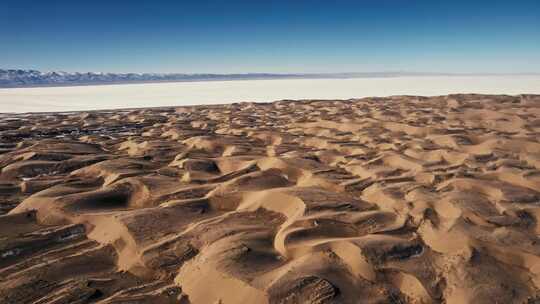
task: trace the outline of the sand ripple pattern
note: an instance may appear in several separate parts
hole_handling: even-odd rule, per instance
[[[434,97],[402,96],[353,100],[279,101],[265,104],[241,103],[227,105],[0,116],[0,303],[223,303],[540,303],[540,95],[490,96],[469,94]]]

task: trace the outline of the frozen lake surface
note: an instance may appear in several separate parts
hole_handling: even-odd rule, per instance
[[[532,94],[540,94],[540,75],[528,76],[437,76],[377,78],[335,79],[302,79],[188,82],[85,86],[61,87],[17,88],[0,89],[0,112],[40,112],[106,109],[207,104],[219,104],[246,101],[267,102],[284,99],[345,99],[375,96],[408,95],[420,95],[427,96],[459,93],[504,94],[514,95],[523,93]]]

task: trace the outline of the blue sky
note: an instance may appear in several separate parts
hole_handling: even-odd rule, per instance
[[[0,0],[0,68],[30,68],[43,70],[129,72],[201,72],[224,73],[265,72],[281,73],[300,72],[356,72],[389,71],[462,72],[540,72],[540,1],[459,1],[366,0],[348,1],[315,0],[265,1],[94,1]]]

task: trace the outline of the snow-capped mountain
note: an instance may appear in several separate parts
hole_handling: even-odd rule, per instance
[[[170,74],[150,73],[102,73],[88,72],[84,73],[74,72],[75,73],[57,71],[45,72],[34,70],[12,69],[0,69],[0,87],[20,87],[43,86],[81,85],[98,84],[127,83],[179,81],[227,80],[254,79],[305,78],[306,77],[313,77],[315,74],[275,74],[261,73],[239,74],[184,74],[174,73]]]
[[[106,84],[160,82],[204,81],[215,80],[245,80],[266,79],[333,78],[383,77],[396,77],[415,74],[399,72],[339,73],[311,73],[283,74],[261,73],[229,74],[201,74],[163,73],[127,73],[65,72],[59,71],[45,72],[34,70],[12,69],[0,69],[0,88],[17,87],[48,86],[60,86],[81,85]]]
[[[13,69],[0,69],[0,88],[44,86],[62,86],[85,85],[112,84],[137,83],[164,82],[206,81],[217,80],[245,80],[268,79],[289,79],[352,78],[357,78],[419,76],[464,76],[509,75],[511,74],[479,74],[445,73],[403,72],[371,72],[349,73],[308,73],[286,74],[258,73],[232,74],[201,74],[163,73],[128,73],[64,72],[60,71],[44,72],[35,70]],[[538,74],[512,74],[510,75],[539,75]]]

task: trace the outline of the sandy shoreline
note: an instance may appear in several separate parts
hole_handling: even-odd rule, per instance
[[[170,107],[30,115],[4,115],[0,120],[0,303],[195,303],[494,303],[538,303],[540,293],[540,95],[511,96],[460,94],[434,97],[401,96],[352,100],[313,100]]]

